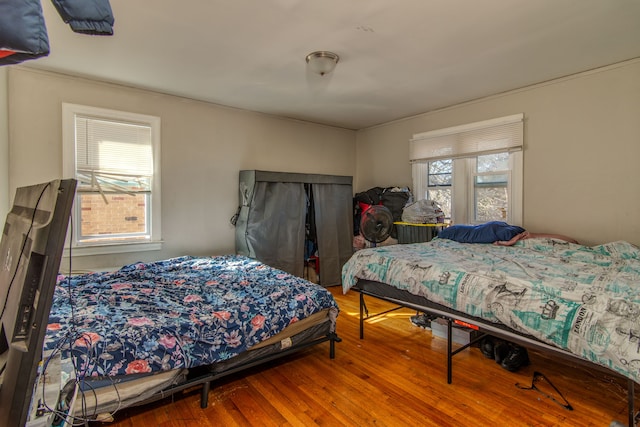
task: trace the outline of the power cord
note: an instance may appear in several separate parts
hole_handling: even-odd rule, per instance
[[[66,284],[68,302],[70,307],[70,315],[67,332],[58,342],[47,359],[43,360],[42,375],[45,375],[51,359],[60,353],[61,359],[63,350],[66,345],[69,351],[71,364],[73,368],[73,381],[68,382],[61,392],[56,408],[52,408],[46,403],[44,382],[42,387],[41,408],[53,414],[58,423],[66,420],[73,426],[87,426],[89,421],[93,421],[98,414],[96,410],[98,401],[98,395],[96,390],[89,382],[85,381],[85,377],[73,355],[73,351],[75,344],[78,340],[85,339],[84,335],[78,332],[76,327],[77,321],[76,305],[74,301],[72,279],[72,263],[73,219],[71,219],[69,246],[69,256],[68,275],[57,284],[62,287]],[[115,392],[117,405],[116,409],[106,415],[113,417],[122,406],[122,400],[115,381],[107,375]],[[92,393],[96,406],[92,414],[88,413],[86,394],[88,390]],[[76,416],[73,403],[73,394],[77,390],[76,399],[80,398],[80,416]],[[97,365],[99,361],[95,357],[91,357]]]

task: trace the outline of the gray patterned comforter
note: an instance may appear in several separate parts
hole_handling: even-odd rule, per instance
[[[613,370],[640,383],[640,248],[622,241],[589,247],[546,238],[520,240],[515,246],[507,247],[488,244],[468,244],[442,239],[424,243],[380,247],[360,250],[345,264],[342,271],[343,289],[345,293],[360,279],[379,281],[427,298],[432,301],[462,312],[494,322],[501,322],[517,331],[529,334],[544,342],[557,346],[585,359]]]

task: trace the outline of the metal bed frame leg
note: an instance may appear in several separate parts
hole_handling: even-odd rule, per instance
[[[331,337],[330,340],[330,359],[334,359],[335,357],[335,341],[334,337]]]
[[[629,379],[628,380],[628,407],[629,427],[635,427],[634,402],[634,384],[633,380]]]
[[[453,358],[452,349],[452,321],[449,317],[447,320],[447,383],[450,384],[452,383],[452,356]]]
[[[335,359],[335,343],[337,342],[341,342],[342,340],[334,331],[330,336],[330,359]]]
[[[364,316],[365,306],[364,295],[361,291],[360,294],[360,308],[359,306],[360,312],[360,339],[364,339]]]
[[[203,409],[207,408],[208,404],[208,396],[210,389],[210,387],[211,383],[207,381],[207,382],[203,383],[201,393],[201,398],[200,407]]]
[[[364,339],[364,319],[383,315],[387,313],[395,311],[404,307],[402,304],[398,304],[394,307],[377,313],[370,316],[369,310],[368,309],[364,298],[365,292],[361,290],[360,291],[360,339]]]

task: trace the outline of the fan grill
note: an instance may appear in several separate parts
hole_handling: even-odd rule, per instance
[[[360,226],[361,233],[366,240],[373,243],[379,243],[385,241],[390,236],[393,225],[393,217],[391,211],[387,208],[381,205],[374,205],[365,210],[362,214]]]

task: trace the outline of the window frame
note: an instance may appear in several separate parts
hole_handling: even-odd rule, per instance
[[[426,162],[425,167],[426,170],[425,175],[426,182],[424,194],[428,196],[430,191],[440,192],[447,190],[450,194],[449,206],[440,206],[445,214],[445,221],[450,221],[453,217],[453,189],[454,163],[453,159],[440,159]],[[446,173],[450,176],[450,183],[446,185],[431,185],[431,176],[437,175],[431,173],[432,162],[433,163],[443,161],[451,161],[451,171]],[[416,198],[420,200],[420,197]]]
[[[153,176],[151,180],[151,193],[149,197],[149,205],[150,214],[147,220],[151,238],[143,242],[139,239],[97,242],[78,242],[80,222],[80,203],[77,203],[78,193],[72,211],[72,220],[64,256],[69,256],[72,249],[74,255],[95,255],[156,250],[162,249],[161,228],[161,172],[160,143],[161,117],[68,103],[62,103],[63,176],[67,178],[76,178],[76,115],[88,116],[111,121],[147,125],[151,127],[151,140],[153,163]]]
[[[499,171],[498,174],[504,173],[508,175],[507,182],[507,197],[508,203],[507,216],[504,220],[505,222],[518,225],[522,224],[522,193],[523,189],[522,182],[523,160],[522,151],[511,151],[508,157],[508,169]],[[466,189],[464,190],[467,197],[465,217],[465,223],[474,224],[482,223],[484,221],[476,221],[475,177],[483,174],[477,174],[477,156],[466,159],[466,173],[470,176],[466,181]]]

